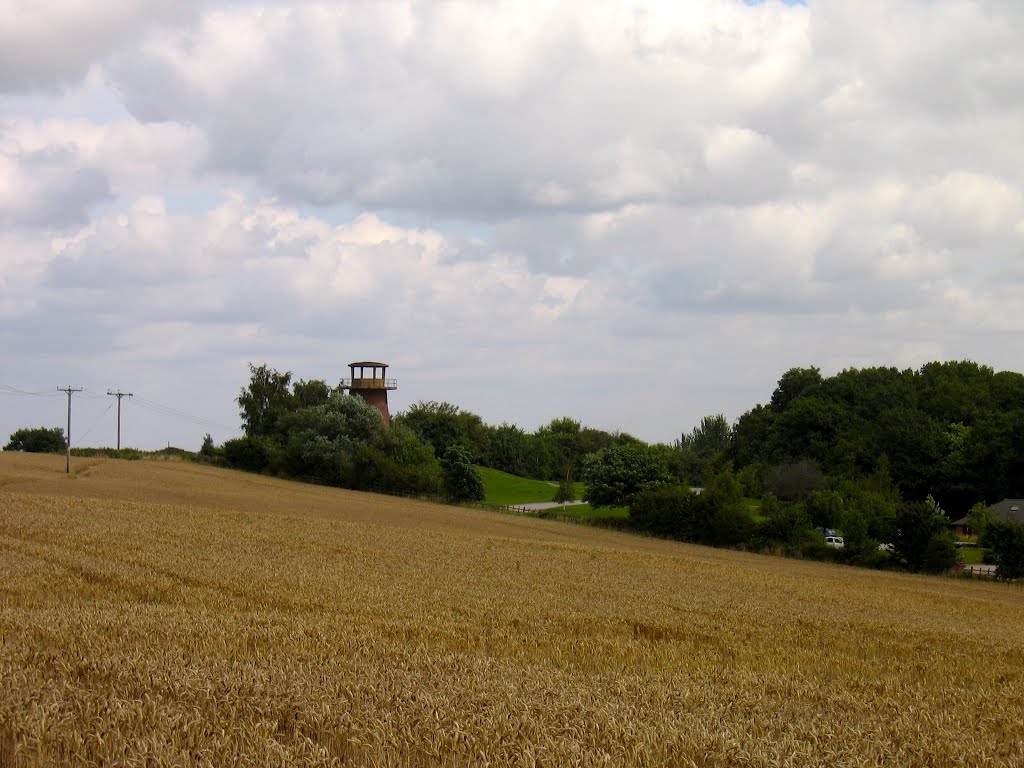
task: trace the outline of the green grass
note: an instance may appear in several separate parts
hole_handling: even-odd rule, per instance
[[[548,481],[542,481],[523,478],[488,468],[477,467],[483,479],[485,488],[485,503],[498,505],[519,504],[553,501],[558,486]]]
[[[599,508],[595,509],[588,504],[579,504],[551,511],[561,517],[566,517],[583,518],[596,520],[617,519],[627,519],[629,511],[627,507]]]
[[[983,564],[983,558],[986,550],[980,547],[965,548],[957,548],[957,556],[967,565],[978,565]]]

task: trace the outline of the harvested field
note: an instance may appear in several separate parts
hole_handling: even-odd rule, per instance
[[[1024,765],[1024,590],[1006,585],[878,573],[648,540],[596,529],[313,487],[171,461],[78,460],[69,478],[61,457],[0,454],[0,766],[43,765],[705,766]]]

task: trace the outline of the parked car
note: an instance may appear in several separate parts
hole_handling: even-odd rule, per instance
[[[890,543],[880,543],[878,547],[880,551],[894,552],[894,545]]]
[[[845,542],[842,536],[831,535],[833,536],[825,536],[825,542],[826,546],[834,548],[845,548]]]

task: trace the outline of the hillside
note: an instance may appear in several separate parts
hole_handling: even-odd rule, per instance
[[[934,765],[1008,764],[1024,762],[1020,715],[1024,707],[1024,591],[1014,586],[879,573],[691,546],[584,527],[310,486],[174,461],[78,460],[68,477],[61,456],[0,455],[0,764],[301,765]]]

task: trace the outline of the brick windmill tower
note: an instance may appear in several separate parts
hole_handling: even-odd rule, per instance
[[[388,391],[397,389],[397,380],[386,378],[387,364],[381,362],[361,361],[350,363],[350,378],[341,382],[341,388],[349,390],[353,395],[357,395],[380,412],[384,423],[385,429],[389,428],[390,420],[387,395]],[[365,375],[368,368],[370,372],[370,376]]]

